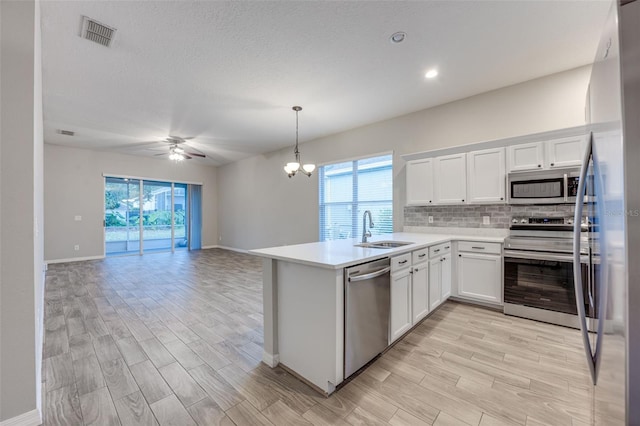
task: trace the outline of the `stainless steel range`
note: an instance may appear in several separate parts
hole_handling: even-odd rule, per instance
[[[509,236],[505,241],[504,258],[504,313],[565,326],[579,328],[574,284],[573,265],[573,218],[558,218],[533,217],[529,218],[513,218]],[[581,225],[582,233],[580,253],[585,310],[589,318],[589,329],[593,328],[597,315],[593,287],[593,275],[597,268],[590,259],[587,219]]]

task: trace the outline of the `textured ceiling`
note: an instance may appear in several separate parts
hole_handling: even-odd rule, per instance
[[[295,115],[290,106],[301,105],[300,126],[301,142],[590,63],[608,10],[609,1],[392,1],[388,2],[262,1],[241,2],[99,1],[43,1],[42,14],[45,139],[48,143],[150,156],[168,147],[160,143],[143,145],[172,135],[195,138],[188,143],[209,156],[206,160],[191,160],[215,166],[294,144]],[[107,48],[79,37],[82,14],[118,29],[112,47]],[[396,31],[406,31],[407,39],[401,44],[391,44],[388,37]],[[424,78],[426,69],[437,67],[441,74],[431,81]],[[76,131],[73,137],[56,134],[59,129]]]

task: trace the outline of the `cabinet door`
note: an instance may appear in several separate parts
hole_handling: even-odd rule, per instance
[[[414,325],[427,315],[429,312],[429,280],[428,269],[429,263],[426,261],[413,266],[412,285],[412,324]]]
[[[546,145],[546,149],[548,168],[559,168],[580,166],[584,155],[584,151],[586,147],[587,135],[579,135],[581,136],[569,137],[547,141]]]
[[[508,172],[535,170],[544,168],[543,156],[544,154],[544,146],[543,142],[536,142],[534,143],[528,143],[510,146],[507,148],[508,156]]]
[[[436,308],[440,304],[441,300],[441,291],[442,269],[442,264],[441,257],[433,258],[429,263],[429,309],[430,311]]]
[[[451,294],[452,276],[452,266],[450,254],[442,257],[441,266],[442,271],[441,274],[441,303],[448,299]]]
[[[465,297],[498,304],[502,304],[502,289],[501,256],[470,253],[460,253],[458,259],[457,277],[458,283],[458,296]]]
[[[505,148],[498,148],[485,150],[469,152],[467,155],[467,194],[469,203],[505,203]]]
[[[411,307],[411,267],[391,275],[391,291],[390,324],[390,334],[389,343],[395,341],[411,328],[412,324]]]
[[[407,162],[406,167],[406,201],[407,205],[428,205],[433,203],[433,158],[414,160]]]
[[[436,202],[440,204],[458,204],[465,203],[466,197],[466,154],[462,153],[435,158],[435,170],[434,177]]]

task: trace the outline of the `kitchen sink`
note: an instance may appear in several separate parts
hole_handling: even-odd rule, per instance
[[[376,241],[374,242],[370,242],[358,244],[354,245],[357,247],[370,248],[384,249],[388,249],[400,247],[408,245],[413,244],[413,242],[391,241]]]

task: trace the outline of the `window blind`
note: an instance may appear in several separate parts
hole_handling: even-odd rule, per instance
[[[365,211],[371,210],[374,226],[371,230],[372,235],[379,235],[393,232],[393,188],[392,155],[374,157],[326,165],[319,167],[319,214],[320,222],[319,237],[320,241],[358,237],[362,236],[362,218]]]

